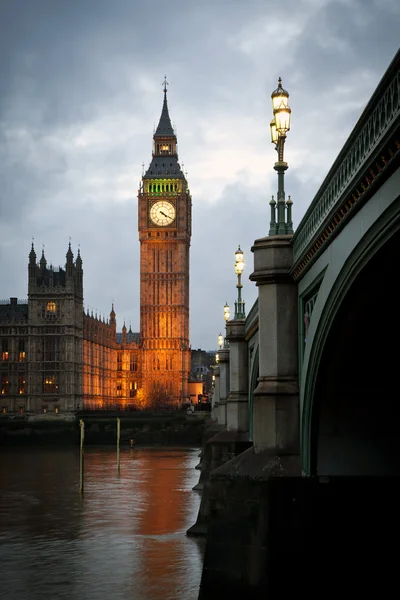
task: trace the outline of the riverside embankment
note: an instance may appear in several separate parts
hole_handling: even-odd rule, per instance
[[[116,444],[117,417],[120,419],[120,445],[129,444],[132,438],[137,445],[201,445],[204,429],[209,425],[209,412],[200,412],[190,415],[179,411],[153,412],[138,412],[127,413],[123,412],[107,413],[90,411],[67,415],[1,415],[0,420],[0,445],[21,445],[64,444],[79,444],[79,421],[83,419],[85,426],[85,444],[93,445]]]

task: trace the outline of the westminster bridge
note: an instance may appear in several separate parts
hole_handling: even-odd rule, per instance
[[[295,232],[291,228],[291,205],[283,197],[283,150],[275,166],[280,178],[277,208],[272,200],[270,234],[253,242],[254,268],[250,278],[258,287],[258,299],[246,317],[239,310],[226,324],[226,344],[220,349],[215,370],[214,431],[204,446],[202,461],[206,472],[198,521],[187,533],[207,535],[201,598],[209,598],[208,587],[243,591],[250,598],[278,589],[281,597],[303,590],[326,595],[338,590],[353,593],[383,593],[393,584],[397,567],[390,539],[396,543],[399,535],[400,413],[398,380],[400,331],[398,282],[400,259],[400,50],[384,75]]]

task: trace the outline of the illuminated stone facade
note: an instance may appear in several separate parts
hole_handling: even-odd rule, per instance
[[[20,301],[15,298],[0,303],[0,375],[1,411],[6,412],[68,412],[83,408],[97,408],[138,406],[141,395],[141,360],[137,334],[127,331],[125,324],[120,335],[116,331],[116,316],[113,307],[108,321],[83,311],[83,273],[81,257],[79,251],[75,263],[70,245],[67,251],[65,268],[48,267],[44,252],[38,264],[33,244],[29,257],[28,301]]]
[[[155,133],[152,160],[142,182],[138,196],[138,222],[140,246],[140,334],[128,331],[124,325],[121,333],[117,333],[114,305],[107,320],[84,310],[82,261],[79,250],[75,261],[70,243],[67,251],[65,266],[56,268],[47,265],[44,250],[38,262],[33,243],[29,256],[28,275],[28,301],[13,299],[0,302],[0,388],[2,412],[70,412],[82,408],[142,408],[149,405],[171,404],[178,405],[189,398],[187,385],[190,368],[189,325],[189,254],[191,231],[191,198],[186,179],[178,162],[176,137],[171,125],[164,85],[164,101],[159,125]]]
[[[140,336],[143,350],[142,371],[145,397],[164,396],[179,404],[188,394],[187,385],[190,368],[189,325],[189,256],[191,233],[191,198],[187,182],[178,161],[177,140],[168,112],[166,82],[164,88],[164,100],[161,117],[153,138],[152,160],[143,178],[138,197],[138,222],[140,245]]]

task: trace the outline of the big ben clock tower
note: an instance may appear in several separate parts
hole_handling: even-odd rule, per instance
[[[153,137],[153,149],[151,163],[143,177],[138,196],[138,223],[140,246],[140,336],[142,347],[142,369],[144,394],[148,402],[159,399],[178,405],[187,395],[187,384],[190,367],[189,328],[189,256],[191,233],[191,198],[187,182],[178,160],[176,135],[172,127],[167,104],[167,83],[165,79],[163,105],[160,120]]]

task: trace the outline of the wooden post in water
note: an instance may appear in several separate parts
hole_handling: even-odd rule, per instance
[[[79,422],[80,428],[80,492],[83,493],[84,487],[84,435],[85,427],[82,418]]]
[[[120,470],[120,418],[117,418],[117,468],[119,472]]]

